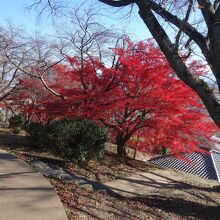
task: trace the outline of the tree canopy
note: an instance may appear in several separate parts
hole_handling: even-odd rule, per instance
[[[220,83],[220,37],[220,1],[203,0],[167,1],[139,0],[99,0],[99,1],[114,7],[122,7],[135,4],[139,7],[139,14],[154,38],[170,64],[181,80],[189,86],[199,95],[214,121],[220,127],[220,105],[215,95],[215,92],[219,93]],[[191,43],[194,43],[200,50],[216,80],[217,87],[217,91],[213,91],[205,81],[200,78],[196,77],[194,73],[186,66],[180,52],[182,46],[189,50],[189,55],[192,51]],[[173,42],[160,21],[162,20],[176,29],[176,35]],[[192,19],[190,15],[196,11],[199,18],[198,20]],[[202,22],[202,28],[197,26]]]
[[[112,65],[101,63],[99,57],[95,57],[91,55],[84,60],[83,69],[81,65],[81,59],[77,56],[68,58],[70,65],[66,65],[60,64],[53,68],[54,74],[46,77],[47,83],[51,88],[59,93],[62,98],[55,96],[51,93],[42,85],[32,80],[28,80],[26,77],[21,80],[21,87],[13,94],[8,99],[8,105],[19,109],[25,115],[29,117],[32,116],[32,120],[47,123],[51,121],[68,117],[72,118],[79,117],[89,118],[109,128],[111,141],[117,145],[119,155],[124,156],[127,142],[131,145],[135,137],[139,137],[140,142],[135,144],[137,149],[143,152],[154,152],[160,150],[162,146],[171,149],[172,153],[188,152],[200,150],[199,145],[208,141],[216,128],[205,113],[204,107],[196,93],[182,82],[175,74],[161,51],[154,45],[152,41],[134,43],[127,38],[124,43],[124,47],[118,47],[111,50],[114,54]],[[187,62],[188,69],[194,69],[197,76],[204,74],[204,65],[198,62]]]

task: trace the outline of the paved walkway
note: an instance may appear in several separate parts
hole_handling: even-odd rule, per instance
[[[66,214],[64,210],[63,206],[61,202],[57,196],[53,188],[50,184],[47,179],[43,177],[40,173],[31,168],[29,165],[3,150],[0,150],[0,220],[67,220]]]
[[[219,184],[217,181],[209,180],[202,179],[196,176],[187,173],[181,172],[176,172],[171,170],[167,170],[160,169],[156,170],[133,175],[129,177],[122,177],[114,181],[109,182],[105,183],[105,185],[118,194],[122,196],[129,197],[131,198],[134,197],[146,195],[152,192],[156,192],[160,189],[166,189],[173,188],[171,189],[179,188],[182,181],[186,180],[210,186],[218,186]]]

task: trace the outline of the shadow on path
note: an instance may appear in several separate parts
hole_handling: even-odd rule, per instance
[[[199,204],[195,202],[189,201],[187,201],[183,199],[164,196],[156,195],[151,195],[153,196],[149,196],[140,198],[134,198],[133,200],[141,202],[150,207],[158,208],[166,212],[168,212],[176,214],[187,217],[194,217],[204,219],[212,219],[219,220],[220,218],[220,205],[218,206],[211,206]]]

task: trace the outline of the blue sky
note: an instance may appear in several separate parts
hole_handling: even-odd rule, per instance
[[[53,30],[50,17],[46,16],[43,17],[40,22],[36,20],[36,15],[33,10],[30,12],[24,7],[31,4],[31,0],[1,0],[0,15],[1,25],[6,23],[7,20],[9,20],[16,25],[23,28],[28,30],[28,32],[41,32],[49,35],[53,34]],[[141,40],[150,37],[150,35],[145,26],[140,18],[136,9],[135,9],[130,17],[126,16],[130,8],[126,8],[122,10],[117,11],[110,7],[104,5],[100,3],[96,0],[88,0],[84,3],[85,7],[93,3],[97,4],[97,7],[104,7],[104,13],[107,11],[111,11],[112,13],[108,15],[110,17],[104,19],[108,27],[112,25],[116,28],[127,32],[132,34],[137,39]],[[76,5],[86,0],[71,0]]]
[[[29,32],[33,32],[42,30],[42,32],[50,34],[53,28],[46,24],[48,23],[49,24],[50,23],[45,21],[45,20],[41,22],[37,22],[36,20],[36,16],[33,12],[29,12],[26,8],[27,5],[30,4],[30,0],[14,0],[16,1],[10,0],[1,0],[0,15],[1,25],[6,23],[8,20],[17,26],[25,29]]]

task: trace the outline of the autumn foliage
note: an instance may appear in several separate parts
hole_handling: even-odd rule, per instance
[[[209,120],[201,102],[197,95],[181,81],[177,77],[161,52],[151,41],[134,43],[127,39],[125,48],[116,48],[111,52],[115,55],[113,62],[104,64],[95,57],[90,57],[82,62],[77,57],[68,57],[69,65],[58,65],[54,70],[53,80],[49,81],[49,85],[59,93],[62,98],[56,97],[48,91],[41,85],[29,79],[22,79],[21,83],[24,89],[19,91],[10,97],[9,103],[18,107],[23,114],[31,114],[34,120],[40,119],[44,122],[50,120],[55,120],[67,117],[82,117],[89,118],[109,128],[109,136],[112,142],[116,144],[118,154],[122,156],[126,155],[126,145],[144,152],[156,152],[163,147],[170,149],[172,153],[199,151],[198,146],[209,140],[215,127],[213,123]],[[192,63],[188,62],[188,66],[194,70],[195,74],[201,75],[205,73],[205,67],[197,62]]]

